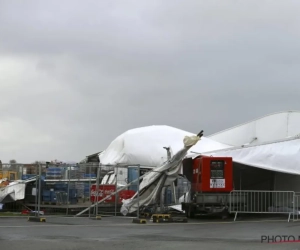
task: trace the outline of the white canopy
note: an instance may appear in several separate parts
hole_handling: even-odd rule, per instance
[[[173,154],[177,153],[183,146],[183,137],[188,136],[195,135],[192,133],[168,126],[148,126],[130,130],[120,135],[113,141],[111,143],[106,150],[99,155],[101,164],[106,165],[126,164],[131,165],[139,164],[142,166],[154,167],[159,165],[163,162],[167,160],[167,151],[162,147],[171,147],[172,153]],[[200,142],[190,149],[189,153],[194,152],[200,153],[209,151],[222,149],[230,147],[228,145],[220,143],[208,138],[202,137]]]
[[[207,155],[232,157],[234,162],[240,163],[246,165],[278,172],[294,174],[300,175],[300,139],[299,132],[300,112],[294,112],[290,111],[270,115],[231,129],[219,133],[209,137],[202,137],[201,141],[189,150],[186,157],[192,157],[200,154]],[[113,141],[106,150],[99,155],[100,162],[105,165],[127,164],[154,167],[167,160],[167,151],[162,147],[171,147],[173,155],[179,151],[183,146],[182,137],[193,135],[192,133],[168,126],[150,126],[130,130],[122,134]]]
[[[264,143],[278,140],[282,140],[299,135],[300,135],[300,111],[287,111],[283,112],[280,112],[273,114],[268,115],[240,125],[236,126],[214,134],[207,137],[215,141],[229,145],[235,146],[250,145],[259,145]]]
[[[289,139],[284,140],[271,143],[253,146],[238,147],[206,153],[204,155],[220,156],[225,157],[232,157],[234,162],[239,163],[246,165],[264,169],[279,172],[300,175],[300,137],[296,135],[296,137]],[[195,158],[198,155],[194,155]]]

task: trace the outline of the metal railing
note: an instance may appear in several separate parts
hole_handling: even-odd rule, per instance
[[[97,169],[101,169],[101,175],[99,176],[99,184],[107,172],[114,170],[114,166],[99,166],[99,163],[69,164],[58,164],[50,162],[46,164],[38,163],[31,164],[13,163],[7,164],[3,163],[0,167],[0,179],[4,178],[9,180],[9,182],[20,180],[26,183],[26,187],[24,191],[25,195],[24,199],[2,205],[2,211],[9,211],[25,213],[32,213],[39,214],[41,210],[47,214],[68,215],[73,214],[91,205],[91,188],[96,184],[97,176]],[[109,211],[113,210],[116,211],[115,204],[107,204],[105,211],[109,206]],[[88,211],[89,216],[92,211]]]
[[[300,205],[300,193],[296,193],[294,194],[293,207],[293,221],[299,221]]]
[[[236,219],[238,214],[242,213],[247,214],[288,214],[288,220],[289,222],[292,214],[293,218],[296,210],[295,201],[295,192],[291,191],[274,191],[240,190],[235,190],[230,193],[229,212],[235,214],[234,222]]]
[[[140,165],[122,166],[124,165],[112,165],[108,166],[97,163],[85,163],[75,164],[51,163],[42,163],[24,164],[20,163],[2,164],[0,169],[1,177],[10,179],[11,182],[15,180],[21,180],[26,183],[25,196],[23,200],[18,200],[13,203],[5,203],[2,211],[25,212],[39,214],[42,212],[46,215],[76,215],[84,211],[81,216],[94,216],[99,214],[112,215],[121,215],[120,208],[122,204],[122,199],[128,199],[132,193],[138,192],[140,173],[144,173],[147,167],[140,169]],[[165,206],[177,204],[180,197],[184,195],[188,190],[184,181],[187,180],[178,180],[178,187],[170,186],[164,196]],[[148,167],[147,171],[151,171]]]

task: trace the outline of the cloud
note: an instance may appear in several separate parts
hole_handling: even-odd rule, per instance
[[[165,124],[193,132],[203,129],[209,134],[272,112],[291,109],[300,109],[297,94],[300,90],[299,79],[300,48],[299,39],[299,1],[197,1],[107,1],[37,1],[15,2],[2,0],[0,4],[0,112],[1,139],[5,133],[5,143],[0,146],[2,162],[7,161],[12,157],[24,162],[40,159],[47,160],[51,159],[80,160],[86,155],[106,148],[115,137],[131,128],[156,124]]]

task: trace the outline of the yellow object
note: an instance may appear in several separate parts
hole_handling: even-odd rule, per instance
[[[35,222],[46,222],[46,218],[34,217],[28,217],[28,221]]]
[[[9,181],[13,181],[18,179],[18,175],[16,171],[2,171],[4,170],[0,171],[0,180],[3,179],[7,178]]]

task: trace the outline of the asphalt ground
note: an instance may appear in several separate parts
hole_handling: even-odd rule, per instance
[[[136,250],[161,249],[165,250],[170,249],[174,250],[191,249],[227,249],[231,250],[260,249],[300,249],[300,242],[279,242],[284,240],[297,241],[300,234],[300,222],[289,222],[285,219],[275,220],[261,220],[257,221],[253,219],[235,222],[231,220],[226,221],[212,220],[191,220],[187,223],[170,223],[158,224],[150,222],[146,224],[132,224],[132,218],[124,217],[105,217],[100,220],[94,220],[87,218],[61,217],[45,217],[47,222],[30,222],[25,218],[0,218],[0,249],[11,250],[58,250],[62,249],[67,250],[103,249],[108,250],[115,249]]]

